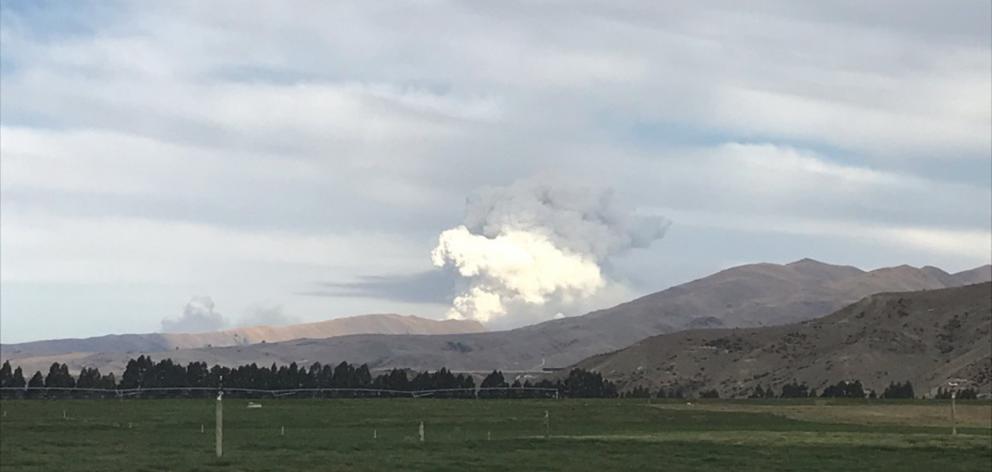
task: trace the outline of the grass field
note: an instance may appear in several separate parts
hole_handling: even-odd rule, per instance
[[[987,470],[992,466],[992,436],[989,428],[973,419],[955,438],[935,418],[946,417],[947,404],[914,402],[890,404],[877,402],[872,421],[859,422],[837,412],[864,407],[856,403],[789,403],[705,402],[692,405],[642,400],[461,400],[406,399],[380,400],[259,400],[263,408],[247,409],[247,400],[224,400],[224,458],[214,458],[214,400],[130,400],[73,400],[3,401],[0,422],[0,469],[6,471],[144,470],[338,470],[764,470]],[[963,405],[969,418],[979,418],[989,407],[988,402]],[[772,411],[782,406],[801,408],[802,419]],[[544,412],[549,411],[551,438],[545,439]],[[876,424],[887,410],[893,413],[891,424]],[[424,421],[426,442],[418,441],[419,422]]]

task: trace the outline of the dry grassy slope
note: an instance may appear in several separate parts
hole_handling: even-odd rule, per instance
[[[806,259],[789,264],[753,264],[733,268],[607,309],[580,316],[551,321],[508,331],[453,335],[411,336],[357,335],[320,339],[321,335],[306,335],[307,340],[205,349],[183,349],[131,350],[127,355],[119,351],[69,359],[71,368],[92,364],[104,370],[121,368],[128,358],[142,353],[184,361],[199,360],[226,365],[246,363],[333,362],[345,360],[381,368],[401,367],[419,369],[435,369],[442,366],[463,371],[505,370],[512,371],[532,371],[543,366],[566,366],[596,354],[620,349],[649,336],[700,327],[747,327],[790,323],[827,315],[869,294],[883,291],[940,288],[957,283],[958,278],[989,277],[988,266],[953,276],[935,268],[917,269],[907,266],[866,272],[854,267],[832,265]],[[55,358],[33,358],[19,363],[47,367]]]
[[[822,389],[826,384],[845,379],[861,379],[869,388],[882,389],[892,381],[911,380],[920,393],[935,388],[951,377],[971,378],[987,391],[992,384],[992,283],[983,283],[956,288],[900,293],[888,293],[871,296],[820,319],[783,326],[743,329],[694,330],[648,338],[617,352],[595,356],[578,363],[578,367],[599,371],[625,388],[642,384],[653,389],[669,385],[681,385],[696,389],[716,388],[724,396],[746,395],[757,385],[777,388],[794,379]]]
[[[280,326],[252,326],[213,332],[195,333],[163,333],[112,335],[81,339],[62,339],[3,345],[2,349],[3,359],[21,359],[35,357],[56,358],[60,355],[74,353],[74,357],[79,357],[79,353],[117,353],[156,352],[191,348],[235,346],[267,342],[278,342],[304,338],[322,338],[358,334],[444,334],[482,332],[486,330],[479,322],[468,320],[434,320],[417,317],[392,314],[374,314],[341,318],[317,322]]]

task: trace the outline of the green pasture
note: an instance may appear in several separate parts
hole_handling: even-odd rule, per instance
[[[439,471],[512,470],[667,470],[761,470],[919,470],[924,471],[989,470],[992,465],[992,437],[988,428],[974,425],[959,428],[959,434],[951,437],[949,425],[934,424],[933,416],[948,409],[946,404],[934,402],[921,409],[930,419],[917,425],[903,416],[893,424],[830,422],[835,414],[827,414],[821,419],[797,419],[767,411],[740,411],[739,402],[725,409],[719,401],[691,404],[642,400],[451,400],[421,399],[254,400],[262,408],[247,408],[248,400],[224,399],[224,457],[217,459],[214,452],[214,399],[159,400],[4,400],[0,425],[0,470],[14,471],[130,470],[134,471],[409,470]],[[425,442],[419,441],[419,423],[424,422]],[[845,408],[841,403],[821,407]]]

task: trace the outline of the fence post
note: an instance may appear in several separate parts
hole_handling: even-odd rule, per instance
[[[419,440],[422,444],[425,440],[424,424],[421,420],[419,427]]]
[[[956,399],[956,390],[951,392],[951,415],[952,431],[952,435],[957,435],[956,414],[956,407],[955,403]]]
[[[221,459],[223,452],[222,446],[223,440],[223,410],[222,401],[223,391],[219,391],[216,402],[216,417],[215,440],[216,457]]]

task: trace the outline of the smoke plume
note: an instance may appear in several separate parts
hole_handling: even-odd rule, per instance
[[[244,327],[263,326],[276,326],[287,325],[302,322],[299,318],[286,314],[281,305],[268,305],[258,304],[249,308],[246,314],[239,319],[237,324]]]
[[[612,191],[542,184],[524,180],[507,187],[485,188],[468,198],[464,224],[441,232],[436,248],[432,252],[432,262],[439,267],[449,266],[468,281],[468,288],[454,299],[448,317],[460,319],[468,318],[486,322],[506,315],[508,302],[540,306],[554,300],[566,302],[591,296],[608,284],[601,265],[612,256],[632,248],[642,248],[663,236],[669,223],[661,217],[639,217],[618,208],[614,203]]]
[[[203,332],[223,329],[227,325],[227,321],[221,314],[214,311],[215,305],[212,299],[208,296],[194,296],[185,306],[182,315],[177,318],[166,318],[161,321],[162,332],[182,333]]]

